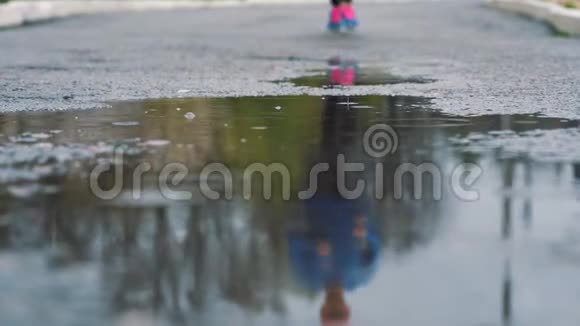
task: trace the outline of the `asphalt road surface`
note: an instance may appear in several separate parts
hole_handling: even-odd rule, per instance
[[[317,94],[332,92],[267,82],[301,75],[312,69],[324,68],[326,59],[336,56],[358,61],[361,66],[385,70],[403,76],[420,76],[438,80],[429,84],[406,84],[349,89],[350,93],[417,95],[435,97],[435,107],[455,114],[538,113],[555,117],[579,118],[580,40],[557,36],[544,24],[491,9],[479,1],[418,1],[408,3],[358,4],[361,27],[355,33],[334,35],[325,30],[328,7],[320,5],[296,5],[250,6],[167,12],[124,13],[79,17],[0,32],[0,109],[4,111],[85,108],[101,106],[107,101],[142,98],[210,96]]]

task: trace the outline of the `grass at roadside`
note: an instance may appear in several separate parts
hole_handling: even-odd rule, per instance
[[[0,4],[3,4],[8,2],[9,1],[11,0],[0,0]]]
[[[573,9],[577,9],[578,8],[578,4],[574,1],[568,1],[563,5],[567,8]]]
[[[571,9],[579,9],[580,7],[580,0],[551,0],[561,5],[566,8]]]

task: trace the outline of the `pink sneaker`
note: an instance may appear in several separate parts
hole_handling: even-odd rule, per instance
[[[347,28],[352,29],[358,26],[358,22],[353,5],[349,3],[345,3],[340,6],[340,7],[342,18],[342,22]]]
[[[343,70],[342,81],[342,85],[347,86],[351,86],[355,84],[356,72],[355,68],[353,67],[348,67]]]
[[[351,86],[355,84],[356,74],[356,70],[354,67],[350,67],[342,68],[338,67],[332,69],[331,74],[331,81],[332,85]]]
[[[337,31],[340,29],[341,23],[343,16],[341,7],[333,7],[330,14],[330,19],[328,25],[328,29],[332,31]]]
[[[340,68],[333,68],[331,72],[331,83],[334,85],[341,85],[342,83],[342,69]]]

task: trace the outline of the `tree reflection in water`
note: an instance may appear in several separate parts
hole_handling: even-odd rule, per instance
[[[391,258],[414,254],[440,238],[455,208],[446,195],[441,202],[433,199],[427,179],[422,200],[394,199],[392,182],[384,183],[384,200],[373,200],[372,191],[356,201],[346,201],[336,195],[336,154],[343,153],[347,162],[383,163],[386,176],[391,176],[401,163],[435,162],[441,164],[478,161],[478,155],[453,152],[449,137],[465,137],[471,132],[495,130],[506,117],[496,116],[456,118],[428,109],[429,99],[399,96],[331,97],[312,97],[229,99],[200,99],[123,104],[118,110],[86,113],[86,134],[77,133],[74,115],[58,114],[56,118],[13,116],[9,125],[0,120],[1,132],[8,135],[37,128],[65,129],[54,141],[90,144],[102,138],[167,139],[169,146],[149,152],[137,151],[123,163],[125,192],[113,202],[99,202],[89,193],[86,178],[87,166],[80,165],[74,171],[38,181],[58,186],[58,191],[18,199],[4,185],[0,191],[0,274],[5,270],[3,291],[9,294],[10,302],[1,300],[0,311],[8,315],[13,306],[32,307],[14,319],[21,324],[37,324],[40,320],[50,325],[66,325],[59,318],[70,318],[72,326],[85,318],[88,324],[104,324],[103,320],[118,319],[123,324],[127,315],[141,311],[147,320],[172,323],[221,325],[235,321],[251,320],[267,326],[284,319],[291,323],[316,320],[321,308],[323,321],[357,316],[357,312],[345,309],[353,290],[368,290],[378,278]],[[193,188],[201,166],[213,161],[225,162],[239,178],[241,169],[252,162],[283,162],[292,172],[292,194],[305,189],[310,167],[317,162],[331,162],[331,171],[320,175],[318,195],[307,201],[284,201],[275,190],[272,200],[243,200],[238,188],[232,201],[210,201],[195,193],[191,202],[173,202],[157,195],[155,176],[166,162],[182,162],[191,170],[184,188]],[[374,123],[388,123],[398,130],[400,141],[398,151],[378,160],[371,159],[363,151],[360,141],[365,130]],[[502,298],[502,315],[506,324],[513,318],[511,257],[507,258],[500,291]],[[514,225],[511,207],[515,205],[509,196],[500,194],[502,212],[488,213],[504,227],[497,229],[509,243]],[[152,163],[154,169],[145,179],[144,200],[131,200],[132,173],[143,160]],[[522,131],[539,128],[561,128],[573,124],[555,119],[519,116],[521,120],[535,120],[537,124],[509,124],[509,128]],[[356,64],[347,62],[344,75],[335,67],[329,71],[329,78],[356,84]],[[508,159],[496,164],[506,173],[501,180],[508,189],[517,177]],[[532,196],[527,196],[522,203],[521,215],[529,229],[533,224]],[[350,189],[355,178],[365,180],[369,190],[375,186],[371,168],[366,173],[349,174]],[[115,130],[108,118],[117,120],[138,121],[141,126]],[[525,187],[533,187],[530,161],[523,158]],[[413,194],[413,180],[403,182],[403,194]],[[185,111],[196,111],[195,124],[182,118]],[[113,184],[112,175],[105,175],[100,181],[104,187]],[[446,256],[445,242],[434,255]],[[578,165],[571,172],[578,179]],[[448,269],[461,265],[453,261]],[[55,309],[62,314],[44,313]],[[133,148],[135,140],[124,145]],[[421,277],[430,276],[428,268]],[[357,102],[366,108],[355,108]]]

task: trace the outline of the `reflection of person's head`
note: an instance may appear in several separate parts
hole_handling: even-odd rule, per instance
[[[321,320],[321,324],[324,326],[344,326],[349,324],[350,316],[350,309],[344,298],[344,290],[339,284],[326,288],[325,295],[325,300],[320,310]]]
[[[367,283],[374,273],[381,244],[380,239],[375,228],[365,213],[358,213],[369,210],[364,203],[355,201],[343,200],[324,194],[318,194],[321,198],[316,196],[307,202],[307,226],[301,225],[299,231],[294,231],[289,234],[290,243],[290,257],[296,274],[305,286],[311,290],[324,293],[324,301],[320,309],[320,317],[322,326],[329,326],[348,325],[350,318],[350,309],[345,299],[345,292],[353,290]]]

